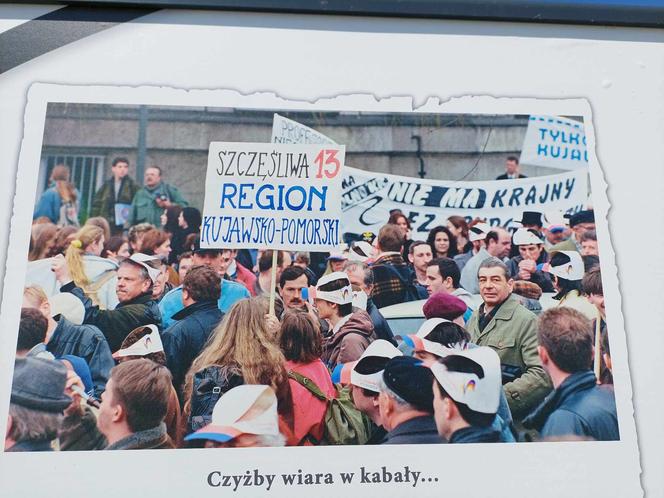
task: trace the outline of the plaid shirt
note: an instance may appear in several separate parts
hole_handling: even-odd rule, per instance
[[[393,253],[387,253],[378,258],[371,267],[373,271],[374,279],[374,286],[371,295],[373,301],[377,308],[381,308],[386,306],[404,302],[404,298],[407,288],[394,272],[386,266],[390,266],[397,270],[405,280],[411,280],[414,278],[410,270],[399,253]]]

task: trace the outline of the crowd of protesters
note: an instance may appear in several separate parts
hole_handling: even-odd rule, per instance
[[[4,450],[24,451],[358,444],[513,442],[533,440],[619,440],[604,301],[592,208],[565,217],[560,213],[524,212],[515,232],[456,215],[415,241],[407,215],[395,210],[377,233],[359,234],[352,243],[328,254],[280,251],[201,248],[197,237],[202,215],[185,201],[176,188],[164,182],[160,167],[146,168],[143,188],[128,176],[129,160],[117,157],[111,168],[113,175],[95,195],[90,219],[79,225],[77,195],[64,165],[53,168],[52,185],[39,200],[34,215]],[[421,304],[423,322],[413,330],[395,335],[380,310],[410,300]],[[270,308],[270,294],[275,295],[274,312]],[[543,305],[545,294],[556,303]]]

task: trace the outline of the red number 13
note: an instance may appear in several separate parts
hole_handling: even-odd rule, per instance
[[[334,178],[339,172],[341,166],[340,162],[336,157],[338,150],[322,149],[316,157],[314,162],[318,165],[318,170],[316,178],[322,178],[323,172],[327,178]],[[322,168],[327,165],[326,169]]]

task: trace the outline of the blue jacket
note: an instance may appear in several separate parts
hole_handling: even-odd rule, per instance
[[[186,375],[193,361],[201,352],[212,332],[222,319],[223,313],[218,309],[216,301],[205,301],[194,303],[178,312],[173,317],[176,321],[161,334],[167,361],[167,365],[173,377],[173,383],[179,395]]]
[[[43,216],[48,217],[53,223],[57,224],[60,219],[60,209],[62,204],[62,200],[55,186],[52,186],[44,191],[38,201],[33,214],[33,220]],[[78,209],[79,203],[80,195],[76,189],[77,199],[76,203]]]
[[[227,312],[234,303],[241,299],[250,297],[250,293],[245,286],[239,283],[224,279],[222,279],[221,291],[221,295],[218,301],[218,307],[223,313]],[[174,315],[184,308],[182,301],[182,286],[173,289],[166,294],[159,303],[163,326],[166,328],[171,326],[174,322]]]
[[[397,344],[392,331],[387,321],[375,305],[370,297],[367,300],[366,310],[369,315],[374,326],[374,331],[378,339],[384,339],[396,346]]]
[[[105,390],[105,386],[110,374],[110,370],[115,364],[108,343],[103,334],[95,325],[76,325],[60,316],[58,324],[45,348],[55,356],[60,357],[67,355],[73,355],[83,358],[89,366],[95,393],[98,397]]]
[[[543,437],[557,437],[571,435],[590,437],[596,440],[619,440],[619,432],[615,402],[612,388],[596,385],[596,377],[592,371],[583,371],[572,374],[556,389],[523,421],[525,427],[537,429]]]

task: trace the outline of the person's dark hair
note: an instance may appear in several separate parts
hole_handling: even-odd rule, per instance
[[[458,254],[457,242],[456,238],[448,228],[444,226],[440,225],[430,230],[427,238],[427,242],[431,248],[434,258],[439,257],[437,252],[435,248],[435,239],[438,233],[444,232],[448,236],[449,242],[449,247],[446,256],[450,258]]]
[[[593,255],[584,255],[586,256],[582,256],[582,258],[584,265],[584,274],[600,264],[600,260],[599,256]]]
[[[398,224],[399,219],[403,218],[405,221],[408,228],[409,229],[411,229],[411,223],[409,219],[400,211],[396,212],[391,213],[387,222],[389,224],[399,225]],[[406,234],[404,234],[405,238]]]
[[[326,292],[334,291],[342,288],[348,285],[348,280],[344,279],[338,279],[325,284],[320,286],[319,289]],[[352,313],[352,303],[348,303],[344,304],[338,304],[339,316],[344,317]]]
[[[196,302],[211,301],[215,302],[219,300],[221,293],[221,282],[219,276],[215,270],[208,266],[198,265],[190,268],[187,272],[183,280],[182,286],[183,290],[187,290],[191,298]]]
[[[184,259],[190,259],[194,256],[193,255],[192,251],[186,251],[178,255],[177,259],[178,263],[182,261]]]
[[[466,220],[463,216],[455,215],[451,215],[453,216],[448,217],[447,221],[452,224],[456,229],[461,229],[461,233],[463,237],[468,238],[469,233],[468,232],[468,224]]]
[[[53,248],[48,255],[50,257],[56,256],[58,254],[64,255],[65,251],[69,246],[72,240],[74,240],[76,234],[79,228],[72,226],[65,226],[58,229]]]
[[[164,366],[147,359],[136,359],[123,362],[111,370],[110,377],[113,381],[112,388],[113,400],[123,406],[128,426],[134,433],[153,428],[162,423],[166,415],[172,386],[172,378],[168,369]]]
[[[506,161],[516,162],[514,163],[519,164],[519,159],[518,157],[514,155],[507,156]]]
[[[183,209],[181,206],[176,204],[166,207],[166,215],[167,221],[163,228],[167,232],[173,234],[180,231],[179,223],[178,218]]]
[[[378,245],[381,251],[386,252],[400,252],[405,241],[405,236],[400,227],[394,224],[387,224],[380,228],[378,236]]]
[[[470,342],[471,337],[468,331],[459,325],[453,322],[443,322],[433,328],[429,334],[424,338],[430,341],[438,343],[446,347],[450,348],[457,344],[466,344]]]
[[[184,219],[188,226],[187,231],[190,232],[199,232],[202,222],[202,217],[200,212],[198,209],[191,207],[183,207],[182,212],[183,219]]]
[[[478,412],[469,408],[466,404],[454,401],[436,379],[435,383],[442,397],[450,399],[455,405],[464,421],[475,427],[490,427],[495,418],[495,414],[490,414]],[[465,357],[457,355],[453,355],[437,360],[444,365],[448,371],[457,372],[472,373],[476,375],[481,379],[485,375],[481,366],[475,362]]]
[[[460,285],[460,272],[458,266],[455,261],[450,258],[443,257],[432,259],[427,265],[427,267],[436,266],[438,267],[441,276],[444,281],[448,277],[452,278],[453,286],[456,290]]]
[[[259,273],[263,273],[271,269],[273,253],[272,249],[267,251],[263,252],[258,262]],[[283,265],[283,251],[278,251],[277,258],[277,266],[280,267]]]
[[[599,266],[594,266],[585,274],[582,280],[582,288],[584,292],[588,295],[592,294],[597,295],[603,296],[603,289],[601,275],[601,271]]]
[[[410,244],[408,251],[409,254],[412,255],[414,254],[414,249],[417,247],[424,245],[428,245],[428,243],[424,241],[415,241]]]
[[[142,326],[136,328],[129,333],[122,342],[122,343],[119,349],[125,349],[131,346],[147,335],[149,335],[152,331],[148,326]],[[150,360],[160,365],[166,366],[167,362],[164,350],[160,351],[154,352],[141,356],[139,355],[131,356],[127,356],[119,357],[117,361],[121,363],[132,360],[139,359],[145,359]]]
[[[114,167],[119,163],[125,163],[128,165],[130,164],[129,160],[125,157],[119,156],[121,157],[115,157],[112,162],[112,167]]]
[[[318,327],[308,313],[297,311],[287,311],[282,321],[279,337],[279,345],[286,359],[292,361],[300,363],[309,363],[320,358],[322,351],[321,335],[318,329]]]
[[[597,241],[597,239],[596,230],[587,230],[581,235],[580,242],[591,241]]]
[[[102,258],[107,258],[109,251],[117,255],[117,253],[124,243],[128,242],[123,236],[119,235],[115,235],[106,241],[105,242],[101,255]]]
[[[290,266],[282,271],[279,280],[279,287],[283,288],[286,282],[294,280],[304,275],[307,277],[307,285],[309,285],[309,278],[306,272],[302,267],[296,266]]]
[[[477,276],[479,277],[479,271],[484,268],[493,268],[497,267],[502,269],[504,275],[506,280],[510,281],[510,274],[507,265],[498,258],[494,257],[491,257],[486,259],[480,264],[478,268],[478,272]]]
[[[46,336],[48,325],[48,321],[39,310],[32,308],[22,308],[21,312],[16,351],[28,351],[38,344],[43,343]]]
[[[147,169],[154,169],[158,170],[159,174],[160,178],[161,177],[163,172],[162,171],[161,167],[156,165],[151,165],[146,168]]]
[[[590,320],[577,310],[564,306],[547,309],[538,317],[538,342],[547,352],[551,359],[559,369],[567,373],[573,373],[590,369],[593,361],[593,328]]]
[[[576,290],[580,293],[582,292],[582,280],[570,280],[555,276],[559,290],[559,292],[552,299],[560,300],[571,291]],[[554,253],[550,261],[550,266],[558,266],[566,264],[570,262],[570,257],[560,251],[556,253]]]
[[[495,241],[493,242],[498,243],[499,239],[499,235],[497,231],[493,230],[492,230],[488,232],[484,241],[485,246],[488,247],[490,242],[491,241]]]
[[[87,219],[85,225],[90,225],[98,227],[103,230],[105,240],[109,240],[111,237],[110,225],[107,219],[101,216],[100,216],[92,217]]]

